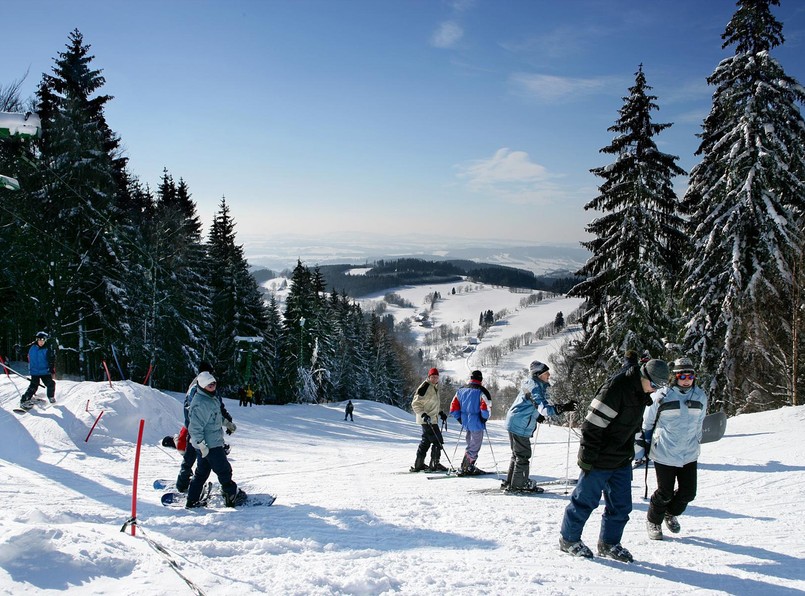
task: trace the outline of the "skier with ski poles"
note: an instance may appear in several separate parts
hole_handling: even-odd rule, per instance
[[[702,424],[707,412],[707,395],[695,382],[695,371],[692,360],[684,357],[674,361],[672,374],[669,386],[660,389],[651,395],[653,403],[644,414],[642,429],[643,443],[647,448],[642,452],[636,451],[635,458],[653,459],[658,487],[651,497],[646,523],[649,539],[663,540],[662,523],[673,533],[678,533],[681,528],[677,518],[695,498],[697,487],[697,462],[702,434]]]
[[[440,458],[443,447],[443,438],[437,421],[440,410],[440,399],[438,390],[439,372],[437,368],[431,368],[428,373],[427,379],[420,385],[414,393],[411,405],[417,421],[421,426],[421,440],[417,448],[415,464],[410,468],[410,472],[431,471],[445,471],[449,469],[440,463]],[[430,449],[430,463],[425,465],[425,459]]]
[[[666,383],[670,369],[664,360],[653,359],[641,365],[634,357],[621,370],[609,377],[599,389],[589,407],[581,429],[582,434],[578,462],[581,472],[561,523],[559,549],[574,556],[593,558],[593,553],[581,540],[582,531],[593,510],[599,506],[603,494],[606,506],[602,518],[597,548],[598,555],[624,562],[633,562],[632,554],[619,543],[632,509],[631,483],[634,436],[641,426],[645,407],[651,404],[649,394]]]
[[[54,350],[46,345],[49,336],[45,331],[38,331],[28,353],[30,384],[28,388],[21,397],[20,408],[27,411],[34,407],[33,396],[38,388],[41,381],[46,388],[47,397],[50,403],[55,403],[55,382],[53,378],[55,374],[55,355]]]
[[[489,392],[482,384],[483,376],[481,370],[473,370],[468,384],[457,391],[451,403],[450,414],[462,425],[462,429],[466,431],[466,449],[458,475],[477,475],[487,473],[475,466],[483,440],[485,425],[491,414],[491,396]]]
[[[530,377],[522,383],[520,392],[507,413],[505,425],[509,435],[512,454],[507,477],[502,483],[501,488],[507,492],[528,492],[541,493],[545,491],[529,478],[530,466],[530,459],[532,455],[531,439],[539,424],[547,418],[556,416],[561,413],[574,411],[579,403],[572,399],[565,404],[553,405],[547,399],[550,375],[549,366],[535,359],[529,366]]]

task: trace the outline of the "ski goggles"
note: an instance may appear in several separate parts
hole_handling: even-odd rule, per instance
[[[694,380],[695,378],[695,373],[676,373],[676,378],[679,380]]]

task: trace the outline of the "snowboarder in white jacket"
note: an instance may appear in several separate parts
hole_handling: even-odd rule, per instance
[[[662,522],[673,533],[678,533],[681,528],[677,518],[695,497],[697,489],[697,461],[699,456],[703,422],[707,411],[707,395],[695,382],[695,370],[690,358],[679,358],[674,362],[669,386],[652,393],[652,405],[645,411],[642,428],[644,444],[649,446],[647,454],[636,453],[636,457],[647,457],[653,460],[657,481],[657,488],[651,498],[647,516],[647,529],[649,538],[662,541]]]
[[[191,508],[200,506],[199,498],[211,471],[215,472],[221,486],[226,505],[232,507],[242,504],[246,499],[246,495],[232,479],[232,468],[228,461],[224,448],[224,437],[223,432],[224,420],[221,410],[221,405],[215,393],[217,384],[213,375],[208,372],[201,372],[197,378],[198,389],[190,404],[188,429],[192,444],[197,452],[197,465],[188,490],[186,507]]]

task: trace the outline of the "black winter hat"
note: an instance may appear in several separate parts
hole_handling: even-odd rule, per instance
[[[545,364],[536,360],[530,363],[529,369],[532,377],[536,377],[548,371],[549,367]]]
[[[470,375],[471,380],[480,381],[478,382],[483,381],[483,376],[481,371],[480,370],[476,370],[472,371],[471,376]]]
[[[641,366],[641,375],[657,385],[661,386],[667,383],[670,372],[668,364],[664,360],[652,359]]]

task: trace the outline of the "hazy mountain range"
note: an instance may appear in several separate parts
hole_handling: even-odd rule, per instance
[[[381,259],[416,258],[427,260],[460,259],[510,266],[528,270],[537,275],[548,275],[556,273],[575,272],[584,265],[591,254],[578,243],[525,245],[496,240],[477,240],[434,238],[427,236],[389,236],[341,233],[323,237],[306,237],[286,235],[258,236],[245,236],[241,237],[246,258],[252,267],[265,267],[278,272],[295,266],[298,259],[309,268],[318,265],[349,264],[361,265]]]

